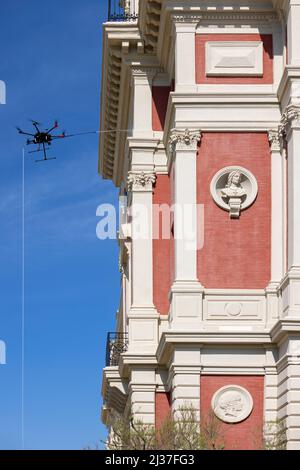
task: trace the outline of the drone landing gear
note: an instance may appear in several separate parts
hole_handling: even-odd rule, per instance
[[[39,160],[35,160],[35,162],[42,162],[50,160],[54,160],[57,158],[55,157],[46,157],[48,158],[44,158]]]

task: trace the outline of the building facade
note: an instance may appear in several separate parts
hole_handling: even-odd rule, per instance
[[[188,402],[197,410],[199,421],[212,410],[223,423],[227,449],[257,449],[267,424],[282,419],[286,425],[287,449],[300,449],[300,0],[184,0],[131,0],[110,3],[109,19],[103,29],[103,56],[101,126],[99,173],[119,187],[122,204],[119,238],[122,288],[115,333],[108,335],[106,367],[103,372],[103,422],[112,414],[133,412],[136,417],[157,426],[171,409],[174,413]]]

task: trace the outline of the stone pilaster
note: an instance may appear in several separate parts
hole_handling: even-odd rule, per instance
[[[152,214],[152,202],[153,184],[155,183],[156,177],[154,173],[149,171],[135,171],[129,171],[128,180],[128,188],[131,204],[130,208],[131,226],[131,235],[132,239],[131,246],[131,306],[128,317],[129,323],[129,351],[134,353],[149,352],[155,352],[158,340],[158,320],[159,316],[153,304],[153,250],[152,235],[153,231]]]
[[[279,420],[282,420],[286,428],[287,450],[300,450],[300,336],[293,335],[289,335],[280,347],[280,358],[278,364],[278,416]]]
[[[296,66],[300,66],[300,30],[299,26],[300,22],[300,4],[299,0],[289,0],[287,3],[287,41],[288,45],[287,49],[288,55],[287,61],[289,65]]]
[[[270,145],[271,161],[271,281],[266,289],[267,301],[267,324],[272,325],[279,318],[279,286],[284,274],[284,262],[285,258],[284,254],[285,248],[285,205],[286,201],[284,195],[285,191],[284,170],[285,160],[282,154],[282,139],[278,130],[269,130],[268,135]]]
[[[175,88],[177,92],[195,92],[197,87],[196,83],[195,60],[195,35],[197,23],[197,20],[192,21],[188,19],[183,21],[184,17],[174,15],[173,18],[174,22],[175,36]]]
[[[201,320],[202,312],[202,299],[203,289],[197,278],[197,251],[201,238],[201,219],[197,203],[197,152],[201,137],[201,132],[196,129],[188,129],[184,130],[172,129],[169,140],[169,158],[173,159],[174,179],[174,229],[175,251],[175,279],[171,291],[171,318],[172,328],[190,326]]]
[[[201,370],[200,361],[201,355],[199,345],[198,347],[185,345],[187,346],[177,347],[174,352],[172,364],[169,371],[169,385],[172,391],[171,395],[172,399],[172,412],[179,417],[181,409],[186,409],[192,406],[196,413],[197,418],[200,422],[200,376]]]
[[[287,152],[287,180],[288,192],[287,196],[288,204],[287,216],[288,224],[288,238],[287,242],[288,248],[287,273],[281,284],[282,294],[282,317],[296,317],[300,319],[300,160],[299,156],[300,152],[300,106],[291,104],[287,106],[282,118],[279,130],[282,137],[286,140]]]
[[[155,424],[155,392],[156,388],[155,381],[155,370],[144,368],[133,368],[131,372],[131,377],[129,385],[129,392],[131,407],[131,412],[135,420],[139,420],[146,424]]]

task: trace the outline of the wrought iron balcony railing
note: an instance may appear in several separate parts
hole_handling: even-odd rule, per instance
[[[138,17],[138,4],[137,0],[108,0],[108,21],[135,21]]]
[[[106,367],[113,366],[117,366],[119,363],[120,355],[128,350],[128,333],[111,332],[107,334],[106,357]]]

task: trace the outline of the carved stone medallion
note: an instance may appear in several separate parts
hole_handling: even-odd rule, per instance
[[[258,191],[258,187],[256,179],[250,171],[242,167],[236,166],[230,166],[222,169],[216,173],[211,182],[210,188],[212,196],[217,205],[226,210],[229,211],[231,218],[239,218],[241,211],[249,207],[256,199]]]
[[[242,310],[242,304],[238,302],[230,302],[226,304],[225,308],[225,312],[230,316],[239,316]]]
[[[240,422],[244,420],[251,414],[253,407],[253,401],[252,397],[248,391],[242,387],[235,385],[229,385],[221,388],[214,394],[211,402],[211,406],[216,416],[221,420],[227,423],[236,423]]]

